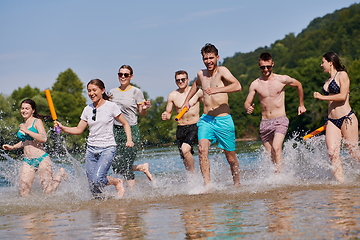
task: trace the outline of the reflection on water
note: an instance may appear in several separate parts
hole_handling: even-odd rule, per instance
[[[360,217],[359,206],[360,196],[356,187],[350,190],[344,189],[304,190],[286,193],[275,191],[259,196],[254,195],[252,199],[232,196],[226,199],[211,194],[197,197],[182,196],[178,199],[170,198],[157,203],[131,202],[121,202],[114,200],[84,202],[80,209],[56,210],[50,209],[33,212],[29,211],[22,213],[2,215],[0,219],[0,232],[3,238],[60,239],[217,239],[230,239],[234,238],[251,239],[335,239],[360,237]]]
[[[360,203],[360,199],[351,197],[353,196],[352,192],[348,191],[334,191],[328,198],[329,202],[326,206],[329,210],[330,213],[329,220],[332,224],[331,229],[335,232],[340,232],[344,236],[353,236],[360,237],[360,230],[358,226],[359,219],[360,215],[360,211],[359,207]]]
[[[291,223],[293,218],[294,212],[294,207],[292,201],[292,195],[287,193],[279,197],[274,199],[275,200],[267,202],[267,211],[268,231],[278,238],[287,236],[294,235],[296,231],[292,227]]]
[[[51,195],[44,195],[39,185],[35,183],[31,197],[27,199],[19,198],[17,190],[17,171],[20,161],[12,158],[1,152],[4,161],[0,162],[0,237],[7,239],[246,239],[323,239],[360,238],[360,208],[359,163],[353,161],[344,150],[342,154],[347,178],[345,183],[340,184],[334,181],[323,137],[318,137],[306,142],[290,139],[284,143],[284,172],[276,176],[271,161],[264,156],[260,142],[240,142],[237,146],[237,153],[241,168],[241,188],[234,188],[228,164],[222,152],[213,146],[210,153],[213,191],[207,194],[199,194],[202,190],[202,180],[197,161],[197,174],[191,178],[187,175],[176,147],[151,148],[140,151],[137,163],[149,162],[155,180],[152,184],[142,174],[136,173],[137,185],[131,192],[128,188],[124,198],[120,200],[114,199],[115,189],[110,187],[106,189],[107,200],[101,201],[91,200],[82,163],[69,154],[56,160],[55,171],[61,166],[66,168],[70,176],[68,181],[62,182],[57,192]]]
[[[211,237],[215,237],[214,220],[214,213],[212,207],[207,204],[203,206],[184,206],[181,211],[181,215],[184,226],[186,239],[197,239]]]

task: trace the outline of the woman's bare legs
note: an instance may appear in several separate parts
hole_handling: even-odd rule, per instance
[[[55,191],[58,187],[60,183],[62,178],[67,176],[64,169],[60,168],[59,172],[53,179],[52,164],[52,163],[49,157],[47,156],[39,165],[38,171],[41,183],[44,193],[49,194]]]
[[[332,168],[334,175],[335,179],[340,182],[344,182],[344,173],[342,163],[340,157],[340,151],[342,136],[342,134],[339,128],[335,126],[332,122],[328,121],[328,123],[326,129],[326,134],[325,138],[329,156],[332,163]],[[346,126],[344,122],[343,127]]]
[[[20,170],[19,183],[19,193],[21,197],[28,197],[30,194],[32,185],[35,178],[36,171],[37,170],[26,163],[24,161]]]
[[[360,151],[358,143],[358,120],[355,114],[353,114],[349,117],[351,117],[351,121],[352,122],[348,121],[343,124],[342,131],[342,133],[344,137],[344,141],[346,145],[348,150],[352,157],[353,158],[360,162]]]

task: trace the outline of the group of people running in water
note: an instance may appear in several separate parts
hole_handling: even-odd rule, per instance
[[[141,171],[153,182],[153,177],[150,172],[148,163],[136,165],[134,163],[140,142],[140,136],[138,124],[138,115],[145,116],[147,110],[151,105],[149,100],[145,100],[143,92],[138,88],[130,84],[133,77],[133,69],[128,65],[124,65],[119,68],[118,75],[120,86],[110,90],[110,94],[106,94],[104,82],[99,79],[92,79],[87,85],[88,95],[92,102],[84,108],[77,127],[67,127],[56,121],[55,125],[65,132],[71,134],[80,134],[89,126],[89,133],[85,157],[85,167],[91,193],[94,198],[102,198],[105,185],[115,185],[117,197],[123,197],[125,190],[123,179],[107,175],[111,166],[114,173],[123,175],[129,190],[135,186],[135,171]],[[175,72],[175,82],[178,88],[168,95],[166,109],[161,116],[162,120],[171,120],[173,109],[179,114],[185,107],[188,111],[179,119],[176,134],[178,148],[186,170],[191,175],[195,173],[194,158],[194,146],[198,146],[200,168],[204,183],[204,193],[211,189],[209,150],[211,144],[217,142],[219,147],[223,150],[230,167],[234,185],[240,186],[240,169],[236,154],[235,129],[228,102],[228,93],[241,91],[242,87],[240,83],[225,66],[218,66],[219,59],[218,50],[214,45],[207,43],[201,50],[202,59],[206,68],[198,71],[196,81],[190,86],[187,72],[183,70]],[[283,160],[282,147],[289,124],[285,109],[285,86],[296,87],[299,102],[298,115],[305,113],[303,86],[299,81],[289,76],[273,73],[274,62],[270,53],[262,53],[257,61],[262,75],[251,83],[244,107],[248,114],[253,113],[255,107],[253,102],[257,93],[259,97],[262,110],[262,117],[259,129],[262,143],[273,163],[275,173],[283,172]],[[340,156],[341,145],[343,140],[353,158],[360,161],[360,151],[358,145],[358,120],[349,103],[350,82],[346,69],[341,63],[339,56],[333,52],[329,52],[322,56],[321,68],[331,76],[324,82],[322,94],[314,91],[313,98],[328,101],[328,111],[325,140],[335,180],[344,182],[344,171]],[[9,150],[24,148],[24,157],[20,172],[19,192],[22,197],[28,197],[37,171],[39,174],[42,188],[45,193],[53,193],[67,175],[63,167],[53,177],[51,160],[44,147],[47,136],[41,117],[37,114],[35,101],[26,99],[21,102],[20,112],[24,120],[17,134],[19,142],[14,145],[4,144],[2,149]],[[203,103],[203,113],[200,117],[200,103]]]

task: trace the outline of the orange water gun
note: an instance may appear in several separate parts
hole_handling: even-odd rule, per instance
[[[54,105],[52,99],[50,92],[50,89],[45,89],[47,90],[44,90],[48,104],[50,110],[51,116],[53,121],[56,121],[57,119],[57,117]],[[60,127],[56,126],[58,127],[55,127],[55,131],[58,135],[60,132]]]
[[[326,125],[323,126],[310,133],[303,137],[304,140],[308,139],[318,134],[326,129]]]
[[[175,118],[174,120],[177,121],[179,121],[182,117],[188,110],[189,108],[188,107],[184,107],[178,114]]]

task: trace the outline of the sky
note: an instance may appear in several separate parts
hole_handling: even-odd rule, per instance
[[[200,52],[201,48],[207,43],[212,43],[218,48],[221,61],[227,57],[232,57],[236,52],[248,53],[260,47],[269,46],[277,40],[283,39],[289,33],[299,34],[313,19],[360,2],[352,0],[304,0],[300,1],[278,0],[267,1],[239,0],[183,0],[179,1],[163,0],[133,0],[129,1],[115,0],[63,0],[59,1],[45,0],[0,0],[0,72],[1,94],[8,96],[15,90],[29,85],[44,90],[52,87],[60,73],[71,68],[85,85],[92,79],[99,78],[104,81],[107,91],[120,85],[117,76],[118,68],[124,64],[131,65],[135,73],[132,82],[148,93],[150,100],[161,96],[166,99],[169,93],[176,88],[173,74],[178,70],[186,70],[191,80],[195,78],[197,71],[204,68]]]

